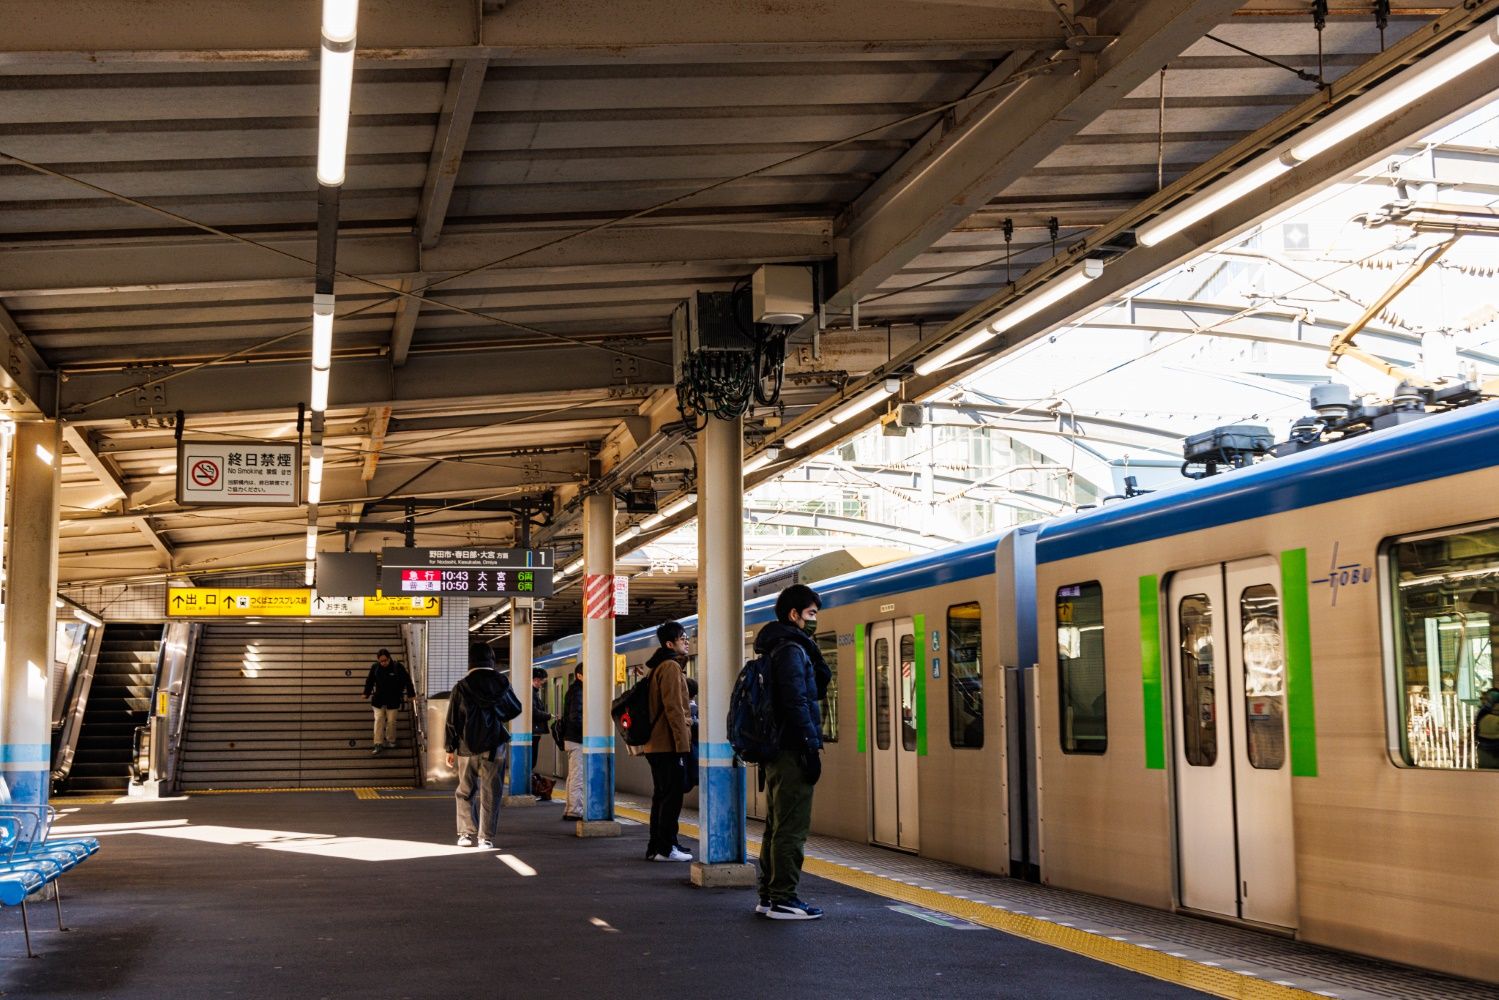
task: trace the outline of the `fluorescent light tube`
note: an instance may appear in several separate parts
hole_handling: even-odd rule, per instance
[[[810,441],[832,429],[835,425],[831,419],[823,419],[796,433],[786,439],[786,447],[791,448],[798,448]]]
[[[307,530],[306,543],[306,559],[310,562],[315,560],[317,552],[318,531],[316,527],[309,526]]]
[[[82,609],[74,607],[72,612],[75,618],[94,628],[102,628],[104,624],[103,620],[92,614]]]
[[[1102,274],[1103,264],[1100,260],[1086,259],[1060,276],[1002,310],[985,325],[915,366],[918,375],[929,375],[949,365],[985,344],[1000,333],[1017,325],[1059,302]]]
[[[321,71],[317,179],[322,185],[339,186],[344,182],[348,130],[349,126],[354,53],[351,42],[346,51],[334,51],[325,45],[321,52]]]
[[[356,36],[358,11],[358,0],[323,0],[322,11],[322,36],[331,42],[342,43],[352,42]]]
[[[997,334],[984,327],[961,339],[949,347],[926,359],[914,367],[918,375],[925,376],[946,367],[994,338]]]
[[[584,557],[580,556],[563,568],[562,575],[570,575],[579,571],[584,565]]]
[[[332,294],[316,293],[314,299],[312,353],[312,366],[316,369],[328,369],[331,365],[331,353],[333,338],[333,325],[335,302]]]
[[[329,371],[325,369],[313,369],[312,374],[311,399],[311,407],[314,412],[323,412],[327,410],[329,389]]]
[[[899,389],[899,380],[887,379],[877,387],[857,396],[831,413],[829,417],[833,424],[840,424],[884,401]],[[893,381],[894,388],[890,387]]]
[[[775,457],[768,451],[763,451],[747,462],[744,467],[744,474],[748,475],[766,467],[774,461]]]
[[[1499,21],[1492,21],[1420,61],[1411,69],[1375,88],[1349,105],[1306,129],[1291,143],[1290,154],[1296,161],[1306,161],[1350,138],[1432,92],[1442,85],[1499,54]]]
[[[615,540],[616,545],[627,542],[636,537],[641,533],[642,529],[639,525],[633,525],[628,528],[617,536]]]
[[[309,587],[313,585],[315,577],[315,562],[307,562],[304,574],[304,582]]]
[[[1013,306],[1003,310],[988,326],[990,332],[996,334],[1006,331],[1065,298],[1102,274],[1103,265],[1101,260],[1087,259],[1061,276],[1048,283]]]
[[[1154,246],[1258,189],[1291,169],[1293,165],[1275,155],[1260,164],[1244,168],[1238,173],[1217,183],[1190,197],[1137,231],[1136,238],[1141,245]]]
[[[687,493],[669,503],[670,504],[660,510],[660,514],[669,517],[674,515],[686,509],[697,501],[697,497],[695,493]]]

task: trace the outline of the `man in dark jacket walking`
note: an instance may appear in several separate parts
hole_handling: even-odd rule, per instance
[[[567,770],[567,801],[563,820],[582,820],[584,816],[584,793],[585,779],[583,753],[583,668],[580,663],[574,670],[574,677],[565,695],[560,724],[560,742],[568,757]]]
[[[363,696],[370,701],[374,712],[374,729],[372,739],[372,754],[379,755],[383,749],[396,748],[399,711],[405,699],[414,699],[415,693],[409,672],[403,664],[392,659],[388,649],[378,649],[376,661],[371,665],[364,686]]]
[[[806,585],[796,584],[779,594],[776,606],[777,620],[765,626],[755,638],[755,653],[770,658],[769,676],[775,712],[782,731],[780,752],[763,767],[766,779],[767,815],[761,850],[758,913],[777,920],[808,920],[823,917],[822,909],[799,900],[797,892],[804,859],[804,847],[811,821],[813,789],[821,774],[821,719],[818,705],[832,676],[813,638],[820,606],[820,597]]]
[[[503,779],[508,770],[509,734],[503,724],[503,704],[508,693],[514,698],[508,679],[496,670],[493,650],[487,643],[474,643],[469,649],[469,671],[451,691],[445,729],[445,745],[447,766],[456,768],[459,778],[456,794],[458,846],[469,847],[474,845],[476,835],[480,848],[493,849]]]
[[[686,759],[691,749],[689,702],[682,663],[690,652],[690,643],[680,622],[668,621],[656,629],[660,647],[648,661],[651,735],[642,747],[654,778],[649,841],[645,858],[650,861],[691,861],[693,856],[676,843],[685,786]]]

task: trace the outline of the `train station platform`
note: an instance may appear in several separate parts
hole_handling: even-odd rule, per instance
[[[579,841],[555,805],[504,811],[496,851],[457,848],[453,842],[450,792],[359,788],[324,791],[200,794],[172,800],[59,799],[59,830],[88,830],[103,839],[104,851],[66,879],[63,908],[72,932],[50,930],[45,909],[32,914],[38,960],[25,960],[18,913],[0,925],[0,992],[18,997],[179,998],[258,996],[297,998],[476,996],[481,992],[546,997],[640,994],[671,997],[711,989],[716,996],[952,997],[1490,997],[1494,989],[1338,955],[1257,934],[1072,894],[827,838],[810,841],[805,896],[827,909],[827,920],[783,924],[756,917],[752,892],[690,888],[686,865],[646,864],[639,800],[620,798],[621,838]]]

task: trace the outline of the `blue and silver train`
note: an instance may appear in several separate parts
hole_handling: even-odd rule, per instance
[[[818,579],[815,571],[787,576],[813,583],[823,600],[818,641],[835,673],[823,714],[827,749],[815,803],[813,831],[1132,902],[1266,928],[1328,946],[1465,976],[1499,982],[1492,928],[1499,918],[1499,877],[1490,861],[1499,832],[1499,761],[1475,741],[1476,721],[1494,680],[1493,639],[1499,632],[1499,405],[1486,402],[1062,518],[1027,525],[951,549]],[[619,749],[617,780],[623,790],[649,792],[649,771]],[[754,631],[772,617],[773,592],[746,599],[746,656]],[[578,655],[576,648],[539,651],[554,680],[553,698]],[[635,666],[655,648],[649,631],[618,636],[616,648]],[[750,780],[750,815],[764,811]]]

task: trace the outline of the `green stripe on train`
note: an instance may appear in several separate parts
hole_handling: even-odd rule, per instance
[[[1159,580],[1155,574],[1139,577],[1140,638],[1144,725],[1145,762],[1148,769],[1165,769],[1164,719],[1159,608]]]
[[[862,754],[866,752],[866,717],[868,710],[866,688],[866,672],[865,649],[866,645],[865,626],[860,625],[855,628],[854,637],[854,648],[856,679],[857,709],[855,714],[857,719],[857,751]]]
[[[1308,581],[1306,549],[1285,550],[1281,555],[1282,611],[1283,644],[1286,664],[1286,683],[1292,776],[1318,777],[1315,709],[1309,624]]]
[[[914,689],[918,756],[926,756],[928,751],[926,699],[926,677],[927,655],[925,641],[926,620],[924,615],[918,614],[913,618],[914,640],[914,668],[916,675]]]

